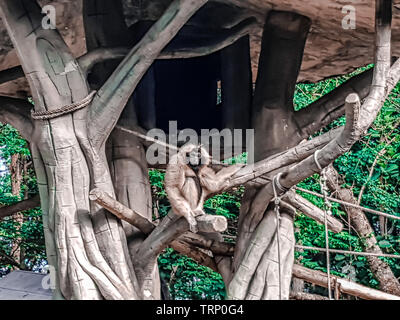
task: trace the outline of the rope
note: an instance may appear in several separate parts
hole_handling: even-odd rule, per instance
[[[139,133],[139,132],[127,129],[119,125],[116,125],[115,128],[127,133],[134,135],[145,141],[152,142],[163,146],[170,149],[174,150],[179,151],[179,148],[175,146],[164,142],[160,140],[155,139],[143,134]]]
[[[354,204],[334,198],[327,196],[326,198],[331,201],[334,202],[350,207],[356,208],[369,213],[373,213],[374,214],[383,216],[391,219],[400,220],[400,217],[390,214],[371,209],[363,207],[359,205]],[[324,196],[318,193],[294,186],[293,189],[306,193],[322,198],[324,198]]]
[[[281,257],[280,236],[280,218],[281,220],[280,211],[280,198],[277,193],[276,188],[280,186],[279,179],[281,173],[278,173],[273,179],[272,188],[273,186],[274,200],[274,205],[275,203],[274,210],[276,215],[277,221],[277,241],[278,263],[278,269],[279,291],[279,300],[282,300],[282,287],[281,280],[282,282],[281,271]]]
[[[31,115],[34,120],[47,120],[55,118],[84,108],[89,105],[92,101],[94,96],[96,93],[96,91],[91,91],[88,96],[85,97],[82,101],[78,102],[58,108],[54,110],[49,110],[36,112],[33,110],[31,110]]]
[[[327,269],[328,287],[328,295],[330,300],[332,300],[331,284],[330,263],[329,240],[328,227],[328,223],[327,218],[328,214],[331,215],[331,204],[327,198],[328,197],[326,181],[326,174],[325,169],[323,169],[318,160],[318,155],[321,150],[317,150],[314,154],[314,160],[318,168],[321,172],[320,177],[320,187],[323,195],[324,201],[324,224],[325,234],[326,256],[326,265]]]
[[[370,256],[388,258],[400,259],[400,255],[379,253],[359,252],[357,251],[347,250],[331,249],[330,247],[329,251],[333,253],[344,254],[349,254],[357,256]],[[317,251],[326,252],[326,248],[316,247],[297,245],[295,245],[295,248],[299,249],[308,250],[313,250]]]
[[[179,151],[180,149],[179,147],[169,144],[160,140],[155,139],[143,134],[136,131],[125,128],[119,125],[116,125],[115,128],[124,132],[127,133],[134,135],[145,141],[146,141],[158,144],[172,150]],[[214,159],[211,156],[211,163],[217,165],[228,166],[228,164],[219,161]]]

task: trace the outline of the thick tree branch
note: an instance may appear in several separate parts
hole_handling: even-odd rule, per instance
[[[30,115],[30,111],[34,106],[28,101],[14,98],[6,97],[0,97],[0,121],[11,125],[18,130],[25,140],[30,141],[32,137],[33,126]]]
[[[99,91],[95,97],[89,112],[88,123],[90,123],[89,132],[89,138],[96,148],[100,148],[104,143],[115,126],[129,98],[132,94],[142,77],[163,49],[171,40],[194,13],[205,4],[208,0],[175,0],[169,7],[163,15],[151,28],[137,45],[130,52]]]
[[[347,294],[359,297],[363,299],[372,300],[400,300],[400,296],[393,295],[355,283],[333,275],[331,275],[331,286],[334,287],[336,282],[340,285],[340,291]],[[297,264],[293,265],[293,276],[300,279],[304,280],[323,287],[328,287],[328,278],[326,274],[320,271],[313,270],[309,269]]]
[[[305,108],[296,112],[296,121],[301,131],[301,137],[306,138],[326,126],[334,120],[344,115],[345,111],[344,104],[345,97],[349,94],[353,92],[357,93],[361,99],[365,98],[368,94],[370,90],[373,73],[374,69],[370,69],[362,73],[353,77],[337,88],[333,90]],[[390,69],[387,80],[387,86],[385,100],[394,88],[400,79],[400,60],[396,60]]]
[[[206,266],[210,268],[216,272],[219,272],[219,270],[214,258],[214,257],[207,253],[203,250],[197,246],[192,244],[189,242],[180,240],[180,238],[171,243],[171,248],[183,255],[191,258],[195,261],[201,265]]]
[[[223,49],[232,44],[244,36],[249,34],[257,25],[257,20],[254,18],[249,18],[228,29],[209,30],[197,40],[195,44],[186,46],[182,46],[182,43],[187,43],[184,41],[175,42],[174,39],[163,51],[157,59],[174,59],[191,58],[208,55]],[[193,32],[197,32],[197,28],[193,27]],[[193,39],[193,35],[190,34],[187,36]],[[189,25],[188,28],[192,28]],[[201,29],[199,31],[201,34]]]
[[[310,19],[294,12],[278,11],[273,10],[268,13],[265,22],[257,77],[253,100],[252,113],[252,125],[255,130],[255,160],[262,159],[282,151],[282,140],[291,141],[298,138],[298,129],[294,117],[293,98],[296,84],[302,60],[305,45],[311,23]],[[265,136],[270,136],[268,144],[264,143]],[[297,139],[290,147],[298,143]]]
[[[143,254],[159,254],[165,247],[170,246],[183,254],[191,253],[190,249],[193,245],[202,244],[198,246],[205,247],[203,246],[209,244],[209,240],[203,236],[197,235],[192,239],[186,235],[179,237],[190,229],[187,222],[184,218],[180,218],[172,213],[163,219],[161,223],[157,226],[152,222],[146,219],[138,213],[128,208],[114,199],[106,193],[98,189],[95,189],[90,192],[90,199],[94,201],[121,219],[135,226],[145,234],[150,236],[142,243],[140,250],[144,252]],[[208,233],[211,232],[221,232],[225,230],[227,226],[227,222],[225,218],[220,216],[215,216],[207,215],[197,218],[199,231]],[[207,249],[211,251],[216,250],[215,254],[222,255],[229,255],[232,249],[222,243],[214,242]],[[200,263],[197,259],[199,256],[202,257],[202,262],[204,257],[195,252],[190,256]],[[137,256],[143,257],[142,253]],[[175,242],[179,238],[179,243]]]
[[[156,258],[170,243],[172,248],[173,241],[189,230],[189,224],[185,218],[177,216],[171,211],[145,240],[139,249],[137,257],[140,257],[141,263],[147,263],[151,260]],[[207,233],[222,232],[226,230],[227,226],[227,221],[225,217],[208,215],[197,216],[196,218],[199,231]]]
[[[220,241],[215,241],[217,240],[207,238],[204,236],[202,236],[188,232],[181,236],[180,238],[188,243],[190,243],[195,246],[212,251],[213,255],[224,256],[232,256],[234,252],[234,244]]]
[[[276,170],[301,161],[314,153],[315,151],[324,146],[336,138],[343,130],[342,126],[312,139],[301,143],[295,147],[291,148],[288,150],[274,155],[258,162],[253,165],[247,165],[240,170],[231,178],[229,186],[226,189],[245,184],[254,180],[254,184],[264,185],[270,181],[260,177]]]
[[[89,196],[90,200],[94,201],[101,206],[106,209],[120,219],[125,221],[136,227],[145,234],[150,234],[154,230],[155,226],[152,222],[147,219],[140,214],[125,206],[116,200],[108,194],[104,192],[99,189],[93,189]]]
[[[256,18],[249,18],[228,29],[214,30],[200,43],[196,43],[195,46],[188,46],[184,47],[179,43],[171,42],[160,54],[156,59],[181,59],[198,57],[211,54],[223,49],[235,42],[242,37],[249,34],[253,30],[257,24]],[[124,59],[131,49],[127,47],[112,47],[108,48],[98,48],[87,53],[76,59],[84,74],[87,75],[96,64],[107,61],[112,60]],[[25,77],[24,71],[20,65],[9,69],[0,71],[0,84],[4,83]]]
[[[346,101],[347,120],[345,128],[338,137],[322,148],[317,159],[322,168],[326,167],[338,157],[348,151],[353,144],[357,141],[363,131],[357,122],[359,117],[360,109],[360,102],[357,94],[350,94]],[[318,166],[313,155],[312,155],[282,173],[280,183],[283,187],[288,189],[315,173],[319,172]],[[272,183],[265,186],[257,195],[252,204],[252,218],[247,220],[246,226],[251,231],[257,226],[274,195]]]
[[[290,299],[299,300],[329,300],[329,298],[327,297],[315,294],[305,293],[307,292],[291,292],[290,295]]]
[[[0,208],[0,220],[8,216],[10,216],[22,211],[33,209],[40,206],[40,197],[41,196],[37,195],[29,199],[21,201],[12,205],[1,207]]]
[[[302,138],[306,138],[323,128],[338,118],[344,115],[345,111],[344,104],[345,98],[352,93],[357,93],[362,100],[369,94],[373,73],[373,69],[370,69],[362,73],[353,77],[338,87],[311,104],[305,108],[300,110],[295,113],[295,119],[297,124],[300,129]]]

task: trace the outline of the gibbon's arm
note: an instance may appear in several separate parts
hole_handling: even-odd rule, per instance
[[[244,166],[240,164],[238,165],[234,165],[226,167],[217,172],[207,166],[203,167],[199,172],[199,176],[200,182],[203,188],[207,189],[208,193],[218,193],[222,190],[229,185],[229,180],[231,177]]]
[[[182,194],[181,190],[185,181],[185,174],[184,170],[181,166],[177,164],[168,165],[165,176],[165,189],[167,193],[171,206],[176,215],[185,216],[191,214],[191,210],[190,206],[188,202]]]

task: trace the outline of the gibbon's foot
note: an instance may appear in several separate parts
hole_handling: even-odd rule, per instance
[[[197,233],[198,231],[197,222],[194,216],[192,215],[187,215],[186,217],[187,223],[188,221],[190,231],[194,233]]]
[[[207,214],[202,210],[204,209],[199,208],[194,210],[193,209],[193,213],[195,217]]]

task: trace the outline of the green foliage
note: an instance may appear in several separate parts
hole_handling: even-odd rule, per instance
[[[187,299],[200,300],[206,299],[215,300],[221,300],[225,298],[225,287],[221,277],[219,274],[206,267],[199,265],[191,259],[177,253],[172,249],[166,249],[164,253],[158,259],[161,278],[167,283],[172,299],[181,300],[189,300]]]
[[[19,223],[11,216],[0,221],[0,252],[15,257],[16,249],[20,250],[23,254],[21,265],[24,269],[29,270],[40,271],[46,263],[44,239],[41,210],[37,209],[29,210],[22,212],[23,218],[23,222]],[[21,191],[20,195],[13,195],[11,188],[11,177],[7,167],[13,154],[19,154],[31,162],[30,153],[25,140],[19,134],[15,129],[8,125],[0,124],[0,162],[4,159],[3,164],[0,168],[4,170],[0,176],[0,205],[7,206],[22,200],[25,194],[29,196],[35,195],[37,191],[36,177],[32,168],[30,168],[24,177],[24,182],[21,186]],[[3,259],[0,253],[0,275],[1,276],[10,272],[13,266]]]

